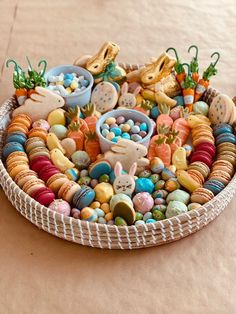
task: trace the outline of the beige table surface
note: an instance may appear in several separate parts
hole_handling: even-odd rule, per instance
[[[111,251],[94,249],[80,246],[59,239],[39,230],[18,214],[0,190],[0,313],[159,313],[236,313],[236,218],[235,198],[220,217],[203,230],[178,242],[160,247],[134,251]],[[153,56],[158,56],[162,51],[170,46],[176,47],[184,59],[188,58],[187,47],[192,44],[197,44],[200,48],[199,57],[203,66],[208,65],[211,53],[216,50],[220,52],[222,57],[218,67],[220,73],[212,81],[213,85],[231,96],[236,94],[235,64],[236,48],[236,7],[235,0],[183,1],[153,0],[129,1],[125,0],[113,1],[98,0],[16,1],[0,0],[0,98],[1,102],[12,94],[11,71],[3,67],[6,58],[13,57],[25,67],[27,54],[35,65],[42,56],[47,59],[50,67],[59,64],[71,63],[80,54],[95,52],[103,41],[111,40],[119,44],[121,48],[119,60],[136,63],[144,62]]]

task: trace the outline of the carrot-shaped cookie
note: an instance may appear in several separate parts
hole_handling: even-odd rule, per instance
[[[190,63],[190,70],[192,74],[192,78],[197,84],[199,80],[199,75],[198,71],[199,73],[198,58],[198,47],[195,45],[191,45],[188,50],[189,53],[193,47],[194,49],[195,47],[196,52],[195,50],[195,55],[192,59]]]
[[[211,56],[211,58],[215,55],[217,55],[217,58],[215,62],[214,63],[210,63],[209,67],[204,71],[202,79],[200,79],[196,87],[194,102],[197,102],[201,97],[208,87],[209,85],[209,81],[212,76],[216,75],[217,71],[217,70],[215,67],[218,62],[220,58],[220,54],[218,52],[214,52]]]
[[[182,86],[186,76],[185,70],[182,63],[181,62],[178,56],[176,49],[172,47],[171,47],[166,50],[167,54],[170,50],[174,51],[176,59],[175,69],[176,73],[176,79],[182,88]]]

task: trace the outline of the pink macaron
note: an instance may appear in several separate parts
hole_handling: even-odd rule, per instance
[[[32,193],[31,197],[33,198],[41,204],[45,206],[47,206],[52,203],[55,198],[55,195],[49,188],[45,187],[41,187]]]
[[[49,178],[58,173],[60,173],[60,170],[56,168],[53,164],[49,163],[51,164],[49,164],[45,166],[41,169],[39,170],[38,174],[41,179],[45,182],[47,182]]]
[[[48,157],[44,156],[37,156],[39,157],[35,157],[30,163],[30,168],[36,172],[38,173],[42,168],[48,165],[52,165],[52,164],[51,160]]]

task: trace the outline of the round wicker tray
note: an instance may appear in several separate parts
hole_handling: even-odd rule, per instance
[[[224,190],[208,203],[196,210],[168,219],[145,225],[124,227],[120,227],[95,223],[91,223],[64,216],[41,205],[20,189],[10,177],[2,161],[0,159],[0,183],[7,197],[14,207],[26,218],[38,227],[56,236],[76,243],[93,247],[115,249],[134,249],[155,246],[178,240],[191,234],[201,229],[215,219],[226,207],[234,195],[236,187],[236,174]],[[5,138],[5,131],[10,119],[11,112],[15,105],[15,99],[13,96],[0,107],[0,153],[2,152],[2,148]],[[205,95],[205,100],[215,96],[217,92],[213,89],[208,89]]]

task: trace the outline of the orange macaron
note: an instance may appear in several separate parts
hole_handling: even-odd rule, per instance
[[[23,124],[28,128],[26,129],[29,129],[32,123],[32,119],[30,118],[31,117],[25,114],[18,114],[17,116],[13,117],[12,121],[10,122],[12,123],[16,123],[14,122],[18,123]]]
[[[58,197],[63,199],[64,200],[70,203],[71,202],[74,195],[79,189],[81,189],[80,185],[73,181],[69,181],[64,183],[59,190],[58,195]]]
[[[15,123],[10,123],[7,129],[7,133],[11,133],[14,132],[19,131],[25,134],[29,133],[28,132],[28,128],[23,124],[18,122],[13,122]]]
[[[22,170],[22,171],[18,173],[15,177],[15,181],[17,185],[21,188],[23,187],[25,183],[32,179],[37,178],[37,173],[35,171],[31,170]]]
[[[57,173],[50,177],[47,182],[47,186],[55,193],[58,193],[59,190],[64,183],[68,183],[69,181],[68,177],[64,174],[60,173]]]
[[[45,141],[46,142],[48,132],[47,134],[47,131],[45,129],[37,127],[33,128],[28,132],[28,137],[30,138],[35,137],[39,137]]]

